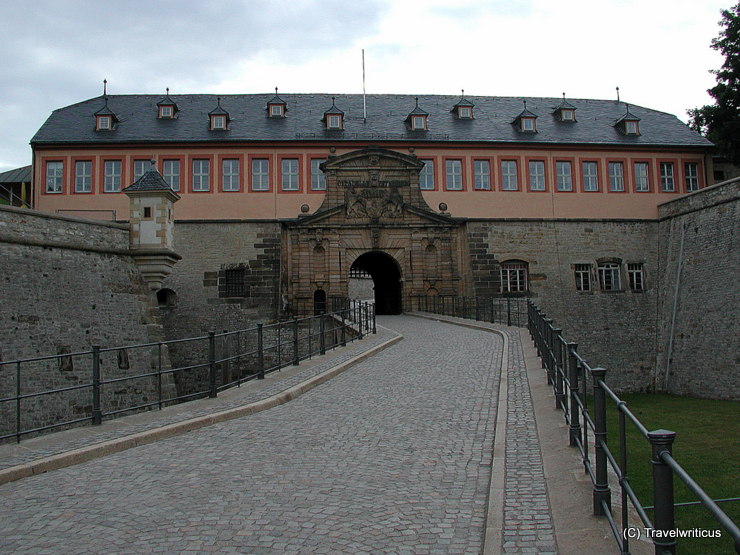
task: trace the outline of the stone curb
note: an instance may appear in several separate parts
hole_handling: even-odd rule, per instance
[[[102,442],[36,460],[32,462],[15,466],[0,470],[0,485],[32,476],[78,464],[135,447],[151,443],[232,419],[263,411],[288,402],[322,384],[360,362],[378,353],[402,340],[404,336],[398,335],[354,357],[280,393],[253,403],[174,423],[131,435]]]

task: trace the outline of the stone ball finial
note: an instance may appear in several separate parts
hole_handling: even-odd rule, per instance
[[[441,202],[438,207],[441,212],[446,212],[448,208],[448,205],[446,204],[447,203]]]
[[[308,213],[308,212],[310,208],[308,204],[303,204],[300,209],[301,209],[301,212],[305,214]]]

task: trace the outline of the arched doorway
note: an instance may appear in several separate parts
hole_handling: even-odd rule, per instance
[[[401,271],[394,258],[382,252],[372,251],[364,254],[357,258],[352,265],[350,272],[361,270],[368,273],[373,278],[375,305],[377,314],[401,314],[402,308]]]
[[[316,290],[314,293],[313,303],[314,301],[314,315],[326,314],[327,310],[327,298],[325,290]]]

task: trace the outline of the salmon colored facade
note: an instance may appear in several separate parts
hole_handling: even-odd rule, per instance
[[[656,219],[658,204],[690,191],[692,187],[705,188],[712,174],[711,159],[702,149],[654,148],[620,148],[613,146],[502,145],[435,143],[424,142],[413,146],[389,143],[376,145],[433,162],[433,189],[421,191],[425,200],[434,209],[445,202],[449,214],[455,218],[618,219]],[[325,143],[297,143],[288,145],[234,144],[183,145],[109,146],[40,146],[35,148],[33,161],[34,205],[41,211],[103,219],[126,220],[128,216],[128,199],[120,190],[133,183],[135,161],[147,165],[152,158],[161,174],[165,160],[178,160],[180,168],[179,200],[176,212],[176,220],[261,220],[295,218],[305,203],[312,214],[321,205],[325,192],[312,186],[312,160],[325,161],[330,155],[339,155],[363,148],[365,143],[349,144],[343,141],[336,146]],[[105,192],[105,161],[119,161],[121,170],[119,192]],[[75,192],[76,162],[88,162],[91,170],[89,192]],[[255,190],[251,168],[255,159],[267,161],[268,177],[266,190]],[[284,190],[282,184],[283,159],[297,160],[297,183],[292,190]],[[207,184],[195,191],[193,185],[193,161],[208,160]],[[61,191],[46,191],[49,163],[61,162]],[[571,191],[557,190],[557,162],[570,163]],[[237,160],[239,172],[228,191],[223,188],[223,160]],[[516,162],[516,190],[505,190],[502,162]],[[661,164],[670,164],[673,171],[673,191],[664,191],[661,185]],[[610,186],[610,165],[614,162],[622,165],[621,191]],[[476,161],[488,166],[487,189],[476,188]],[[532,190],[530,162],[538,162],[544,178],[538,190]],[[647,168],[647,190],[638,190],[635,163]],[[450,160],[461,170],[459,183],[448,184],[447,164]],[[596,170],[595,180],[584,175],[584,162],[591,163],[588,171]]]

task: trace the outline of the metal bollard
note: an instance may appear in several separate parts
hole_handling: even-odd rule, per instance
[[[669,532],[675,529],[674,510],[673,471],[662,459],[662,453],[672,454],[672,445],[675,439],[676,433],[668,430],[658,430],[647,433],[652,449],[654,516],[653,523],[655,530]],[[653,538],[655,549],[655,555],[676,555],[676,540],[667,533],[665,536]]]

